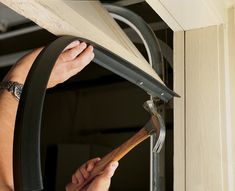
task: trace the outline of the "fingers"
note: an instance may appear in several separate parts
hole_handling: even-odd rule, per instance
[[[69,183],[66,187],[66,191],[77,191],[77,188],[76,190],[77,186],[75,184],[71,183]]]
[[[93,48],[92,46],[88,46],[77,58],[71,61],[67,64],[68,70],[72,71],[73,70],[75,69],[77,71],[81,71],[84,67],[90,63],[90,62],[94,57]]]
[[[88,191],[108,191],[109,187],[110,187],[111,179],[114,174],[114,173],[118,166],[118,162],[111,162],[105,169],[102,174],[95,178],[89,186],[87,190]]]
[[[87,172],[91,172],[96,164],[101,160],[99,157],[89,160],[86,164],[86,167],[85,167],[87,171]]]
[[[88,178],[90,170],[91,172],[97,162],[101,159],[99,158],[94,158],[96,159],[92,159],[88,161],[79,168],[72,177],[72,182],[73,184],[77,184],[79,185],[83,183],[86,178]]]
[[[108,191],[109,187],[110,187],[111,179],[114,174],[114,173],[118,166],[118,162],[116,162],[114,161],[109,164],[102,173],[102,174],[98,176],[93,180],[91,184],[79,191],[85,190],[88,191]],[[72,183],[68,184],[66,187],[66,191],[78,191],[78,188],[80,184],[82,184],[85,179],[89,176],[89,172],[91,172],[99,160],[100,162],[100,158],[97,158],[90,160],[81,166],[75,173],[72,177]]]
[[[62,83],[82,70],[85,66],[89,64],[94,57],[93,48],[91,45],[87,47],[86,43],[80,43],[79,41],[75,41],[74,43],[70,44],[67,48],[73,47],[70,49],[65,50],[62,54],[61,54],[54,67],[51,74],[47,87],[50,88],[60,83]]]
[[[90,46],[84,50],[77,58],[67,63],[66,64],[66,71],[68,72],[65,72],[62,80],[61,80],[62,82],[65,81],[71,77],[77,74],[78,73],[88,65],[94,57],[93,48],[94,47]]]
[[[101,178],[106,179],[111,179],[114,174],[114,173],[117,168],[119,164],[118,162],[114,161],[112,162],[108,165],[100,176]]]
[[[59,59],[60,59],[64,62],[70,61],[74,59],[83,51],[84,51],[87,46],[87,44],[85,42],[79,43],[79,41],[74,41],[78,43],[74,43],[75,45],[75,46],[69,49],[67,49],[60,55]]]
[[[80,44],[80,41],[78,40],[76,40],[74,41],[67,46],[64,50],[65,51],[69,49],[71,49]]]

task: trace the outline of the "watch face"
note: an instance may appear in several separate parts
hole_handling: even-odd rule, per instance
[[[18,87],[19,86],[14,86],[13,92],[17,99],[19,100],[22,92],[22,88]]]

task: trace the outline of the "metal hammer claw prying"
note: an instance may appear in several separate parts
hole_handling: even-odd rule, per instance
[[[159,134],[156,134],[157,138],[155,143],[154,144],[153,148],[153,152],[157,152],[158,154],[160,152],[165,140],[166,132],[165,124],[164,121],[161,116],[157,111],[157,109],[156,105],[155,105],[153,100],[149,100],[145,102],[143,106],[145,109],[147,111],[152,115],[156,117],[158,120],[160,126],[160,130]]]
[[[160,152],[161,149],[165,139],[165,127],[164,122],[161,117],[158,113],[153,101],[151,100],[150,100],[144,103],[144,108],[151,114],[151,118],[150,119],[143,128],[138,131],[138,132],[125,142],[121,145],[106,155],[98,162],[94,168],[90,173],[89,177],[80,185],[79,185],[75,187],[79,190],[83,188],[90,182],[98,175],[102,172],[107,165],[112,161],[118,161],[123,157],[131,150],[140,143],[149,137],[150,135],[155,134],[157,138],[153,148],[153,152]]]

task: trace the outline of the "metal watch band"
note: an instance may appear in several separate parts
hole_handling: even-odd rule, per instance
[[[17,82],[11,81],[4,81],[0,83],[0,90],[6,90],[8,91],[19,101],[22,91],[23,85]]]

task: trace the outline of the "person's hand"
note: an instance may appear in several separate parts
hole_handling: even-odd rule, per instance
[[[84,188],[86,189],[78,190],[78,186],[79,186],[88,178],[90,173],[98,162],[100,161],[100,158],[96,158],[90,160],[81,166],[72,176],[72,182],[66,186],[66,191],[108,191],[109,187],[110,187],[111,179],[114,174],[115,171],[118,166],[118,162],[112,162],[109,164],[107,166],[103,172],[92,181],[89,185]]]
[[[59,57],[55,64],[50,77],[47,87],[49,88],[53,87],[59,83],[61,83],[65,81],[79,72],[87,65],[91,62],[90,61],[94,58],[93,48],[92,46],[88,46],[88,48],[85,42],[80,43],[79,41],[74,41],[66,47]],[[7,80],[16,81],[19,83],[24,84],[27,75],[34,61],[43,48],[39,48],[26,55],[22,58],[13,66],[4,79],[5,81]],[[46,64],[48,63],[44,63],[42,64]]]

